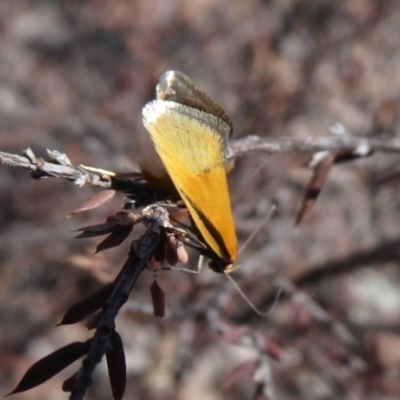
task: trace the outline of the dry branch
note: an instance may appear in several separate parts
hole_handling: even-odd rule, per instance
[[[49,177],[65,179],[72,181],[79,186],[97,186],[106,189],[111,188],[111,181],[109,176],[102,175],[98,173],[89,171],[80,166],[76,166],[72,165],[67,156],[57,151],[53,151],[47,150],[48,156],[48,160],[36,157],[31,149],[29,148],[23,151],[23,156],[8,153],[0,151],[0,165],[16,168],[24,169],[30,172],[33,178],[38,179]]]
[[[138,239],[135,249],[131,249],[128,259],[114,283],[114,289],[104,306],[98,322],[95,334],[91,340],[87,358],[84,361],[80,370],[75,378],[70,398],[72,400],[78,400],[83,399],[85,392],[91,381],[91,377],[96,366],[101,360],[103,356],[110,348],[110,343],[112,334],[115,328],[115,319],[120,309],[127,300],[134,284],[142,272],[147,266],[149,255],[152,254],[159,241],[160,233],[162,228],[169,224],[167,211],[163,208],[159,207],[149,207],[142,212],[143,220],[148,226],[146,233]]]
[[[258,136],[250,135],[241,139],[230,141],[228,151],[228,159],[234,158],[257,152],[266,152],[269,154],[292,152],[308,152],[313,153],[321,151],[339,152],[340,151],[348,151],[359,157],[367,156],[374,152],[400,153],[400,140],[387,138],[369,138],[355,137],[348,135],[336,135],[313,137],[296,138],[292,137],[284,137],[264,139]]]
[[[339,152],[343,151],[351,153],[359,157],[368,156],[374,152],[400,153],[400,140],[385,138],[380,139],[374,138],[357,138],[346,134],[329,136],[297,138],[289,137],[270,138],[266,139],[253,135],[229,142],[227,153],[227,158],[232,159],[257,152],[265,152],[269,154],[292,152],[302,152],[313,153],[321,151]],[[66,179],[74,182],[80,186],[95,186],[107,189],[112,187],[110,176],[94,169],[90,171],[80,165],[76,166],[72,165],[67,156],[57,151],[48,151],[48,160],[36,157],[29,147],[22,156],[0,151],[0,164],[6,166],[25,169],[31,172],[34,178],[50,177]]]

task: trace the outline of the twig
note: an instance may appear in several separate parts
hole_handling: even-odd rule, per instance
[[[359,138],[348,135],[336,135],[313,137],[298,138],[292,137],[284,137],[264,139],[258,136],[250,135],[241,139],[230,141],[228,151],[228,159],[232,159],[241,156],[256,152],[266,152],[270,154],[290,152],[307,152],[330,151],[334,152],[341,151],[350,151],[359,156],[367,156],[374,152],[400,153],[400,140],[387,138]]]
[[[0,150],[0,165],[3,165],[16,168],[21,168],[31,172],[32,177],[36,179],[40,179],[45,177],[49,177],[65,179],[72,181],[79,186],[97,186],[106,189],[110,189],[112,185],[110,177],[101,175],[101,174],[87,171],[81,166],[76,166],[72,165],[67,156],[57,151],[53,151],[47,150],[48,156],[48,160],[36,157],[31,149],[29,148],[23,151],[24,156],[2,152]]]
[[[308,137],[302,138],[284,137],[264,139],[254,135],[231,141],[228,143],[227,159],[232,159],[256,152],[266,152],[270,154],[290,152],[296,152],[341,151],[348,151],[360,157],[367,156],[374,152],[400,153],[400,140],[385,138],[380,139],[374,138],[358,138],[347,134],[318,137]],[[100,171],[89,171],[81,166],[73,166],[67,156],[57,151],[48,151],[48,160],[36,157],[30,148],[24,151],[24,156],[4,152],[0,152],[0,165],[25,169],[31,172],[34,178],[50,177],[66,179],[74,182],[80,186],[96,186],[108,189],[114,187],[109,175],[104,175]]]
[[[105,304],[97,325],[96,332],[91,340],[87,357],[83,362],[81,369],[76,376],[70,398],[72,400],[81,400],[91,382],[91,377],[96,365],[100,362],[103,356],[110,348],[110,341],[112,333],[115,328],[115,319],[120,309],[128,299],[131,290],[137,279],[146,267],[148,259],[153,252],[158,243],[161,230],[168,222],[168,213],[164,208],[158,207],[149,207],[142,212],[143,220],[148,226],[147,232],[137,240],[137,245],[135,249],[131,249],[128,259],[114,283],[115,287],[110,297]]]

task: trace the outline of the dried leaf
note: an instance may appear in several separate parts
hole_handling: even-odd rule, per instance
[[[154,316],[161,317],[165,316],[165,294],[161,287],[159,285],[157,281],[155,279],[150,287],[151,299],[152,297],[153,310]]]
[[[120,336],[115,330],[111,337],[111,349],[106,353],[106,357],[108,369],[109,377],[113,395],[114,400],[118,400],[122,399],[125,390],[126,382],[126,366],[125,355],[122,341]]]
[[[87,226],[78,229],[75,231],[86,232],[94,233],[103,232],[108,233],[108,230],[117,225],[118,225],[118,220],[114,219],[103,223]]]
[[[93,225],[80,228],[75,231],[81,231],[81,233],[76,236],[75,235],[75,239],[82,239],[96,237],[111,233],[120,229],[122,229],[118,223],[115,219],[111,219],[104,223],[98,224]]]
[[[84,356],[87,352],[88,346],[88,342],[75,342],[57,350],[49,355],[43,358],[31,366],[13,391],[8,394],[9,395],[25,391],[35,387],[43,383],[80,358]]]
[[[78,213],[90,210],[98,207],[103,204],[109,200],[115,195],[116,191],[114,190],[104,190],[98,193],[97,193],[93,196],[92,196],[83,203],[76,209],[74,210],[67,216],[68,218]]]
[[[113,229],[109,229],[108,231],[102,232],[83,232],[74,237],[76,239],[83,239],[97,237],[112,233],[115,230]]]
[[[174,234],[167,234],[167,237],[165,243],[165,258],[168,264],[174,266],[176,265],[178,261],[177,248],[177,244],[176,239]]]
[[[177,253],[178,261],[181,263],[186,264],[188,261],[189,257],[184,245],[182,241],[178,240],[177,241]]]
[[[101,308],[110,295],[114,287],[113,283],[109,283],[104,286],[94,293],[82,300],[74,304],[64,315],[63,320],[57,325],[64,325],[73,324],[81,321],[88,316],[96,311]]]
[[[306,220],[310,215],[316,201],[326,181],[328,175],[335,161],[335,155],[331,153],[327,152],[324,156],[318,163],[314,168],[312,177],[309,183],[302,201],[301,206],[296,219],[296,226],[298,226]]]
[[[96,254],[101,251],[111,248],[119,246],[129,235],[132,232],[133,226],[129,226],[119,229],[119,230],[112,233],[97,246],[95,254]]]
[[[134,225],[138,223],[138,222],[142,218],[138,215],[134,214],[131,212],[124,211],[120,211],[115,214],[116,221],[117,220],[119,225],[125,226],[130,225]]]
[[[74,384],[75,379],[77,375],[77,373],[74,373],[73,375],[65,380],[62,385],[62,390],[65,392],[72,392]]]

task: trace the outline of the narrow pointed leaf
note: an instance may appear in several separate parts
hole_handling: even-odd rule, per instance
[[[71,212],[67,217],[70,217],[78,213],[90,210],[98,207],[103,204],[109,200],[115,195],[116,191],[114,190],[104,190],[96,194],[88,199],[83,203],[76,209]]]
[[[178,260],[177,247],[177,243],[175,235],[172,234],[168,234],[165,243],[165,257],[168,264],[174,266],[177,264]]]
[[[297,216],[295,226],[298,226],[302,223],[309,217],[317,199],[327,179],[327,177],[335,161],[335,155],[331,153],[327,153],[318,163],[314,168],[312,177],[308,185],[304,196],[301,205],[300,209]]]
[[[112,282],[104,286],[94,293],[80,301],[74,304],[65,314],[61,322],[57,325],[64,325],[73,324],[81,321],[88,316],[101,308],[112,292],[114,286]]]
[[[43,358],[31,366],[13,391],[9,393],[9,395],[25,391],[35,387],[43,383],[86,354],[88,349],[88,342],[75,342],[57,350],[49,355]]]
[[[94,232],[92,233],[101,232],[108,232],[110,228],[111,228],[118,224],[118,221],[116,219],[102,223],[92,225],[79,228],[75,231],[88,232]]]
[[[112,233],[112,229],[109,230],[104,232],[83,232],[74,237],[74,239],[83,239],[97,237],[102,236],[106,234]]]
[[[177,253],[178,261],[181,263],[186,264],[188,261],[188,254],[182,241],[178,240],[177,241]]]
[[[163,290],[159,285],[156,279],[154,281],[150,287],[150,291],[152,299],[153,307],[153,312],[155,316],[159,317],[163,317],[165,314],[165,294]]]
[[[112,233],[97,246],[95,254],[96,254],[101,251],[111,248],[119,246],[129,235],[132,231],[133,227],[132,226],[128,226]]]
[[[130,226],[135,225],[140,221],[141,217],[136,214],[131,213],[133,212],[128,212],[124,210],[122,211],[118,211],[115,215],[116,220],[120,226]]]
[[[106,353],[106,357],[108,369],[109,377],[113,395],[114,400],[118,400],[122,399],[125,390],[126,382],[126,363],[124,350],[122,341],[120,335],[115,331],[114,331],[111,338],[111,349]]]
[[[77,375],[77,373],[74,373],[73,375],[65,380],[62,385],[62,390],[65,392],[72,392],[74,384],[75,379]]]
[[[115,232],[119,232],[121,230],[121,226],[117,226],[113,228],[103,232],[97,232],[99,233],[91,232],[83,232],[73,238],[77,239],[84,239],[89,238],[102,236],[107,234],[111,234]]]

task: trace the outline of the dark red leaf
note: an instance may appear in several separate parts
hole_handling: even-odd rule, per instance
[[[138,215],[134,214],[131,212],[124,211],[120,211],[115,214],[116,221],[117,220],[119,225],[125,226],[130,225],[134,225],[138,223],[140,221],[141,217]]]
[[[87,352],[88,346],[88,342],[75,342],[59,349],[35,363],[29,368],[15,389],[7,395],[9,395],[25,391],[35,387],[43,383],[80,358],[84,356]]]
[[[174,266],[176,265],[178,261],[177,246],[177,242],[174,234],[168,234],[165,243],[165,258],[168,264]]]
[[[335,161],[335,155],[327,152],[314,168],[312,177],[309,183],[302,201],[301,206],[296,219],[296,226],[298,226],[306,220],[310,215],[316,201],[326,181],[328,175]]]
[[[133,226],[126,226],[128,227],[124,227],[119,230],[112,233],[97,246],[95,254],[96,254],[101,251],[111,248],[119,246],[129,235],[132,232]]]
[[[81,239],[95,237],[105,235],[121,229],[121,227],[116,220],[112,220],[107,222],[90,226],[86,226],[77,230],[82,232],[75,237],[77,239]]]
[[[109,283],[104,286],[94,293],[82,300],[74,304],[65,314],[62,320],[58,325],[64,325],[73,324],[81,321],[88,316],[96,311],[101,308],[110,295],[114,287],[113,283]]]
[[[177,253],[178,261],[181,263],[186,264],[188,261],[188,254],[182,241],[178,240],[177,241]]]
[[[114,219],[113,220],[98,224],[87,226],[77,229],[77,231],[86,232],[92,232],[94,233],[106,231],[108,232],[108,230],[118,224],[118,220]]]
[[[77,375],[77,373],[74,373],[74,374],[63,382],[62,386],[62,390],[65,392],[72,392],[74,384],[74,381]]]
[[[113,229],[109,229],[109,230],[102,232],[83,232],[74,237],[76,239],[83,239],[97,237],[105,235],[113,232]]]
[[[150,291],[152,299],[154,315],[158,317],[163,317],[165,314],[165,294],[161,287],[158,284],[157,280],[154,280],[154,281],[150,287]]]
[[[126,366],[125,355],[122,341],[120,335],[115,331],[114,331],[111,338],[111,349],[106,353],[106,357],[108,369],[109,377],[113,395],[114,400],[118,400],[122,399],[125,390],[126,382]]]
[[[76,209],[71,212],[68,216],[69,217],[70,217],[78,213],[90,210],[98,207],[103,204],[109,200],[115,195],[116,191],[114,190],[104,190],[87,199],[84,203],[83,203]]]

